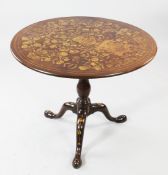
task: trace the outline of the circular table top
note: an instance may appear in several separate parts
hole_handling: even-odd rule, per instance
[[[146,32],[134,26],[121,22],[113,20],[93,17],[65,17],[61,18],[56,18],[38,22],[23,29],[15,35],[12,41],[11,46],[12,51],[18,61],[19,61],[26,66],[34,70],[44,73],[56,76],[72,78],[97,78],[117,75],[126,73],[137,69],[148,63],[155,56],[157,49],[154,39]]]

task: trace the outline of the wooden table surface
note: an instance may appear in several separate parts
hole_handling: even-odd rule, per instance
[[[153,38],[146,32],[134,26],[121,22],[113,20],[93,17],[66,17],[62,18],[56,18],[38,22],[23,29],[15,35],[11,43],[11,49],[16,58],[24,65],[34,70],[51,75],[72,78],[97,78],[117,75],[127,73],[137,69],[145,65],[152,60],[156,53],[157,47]]]

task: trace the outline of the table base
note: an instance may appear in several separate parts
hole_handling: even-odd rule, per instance
[[[118,123],[122,123],[126,121],[127,119],[128,118],[124,115],[121,115],[117,117],[112,117],[109,112],[105,104],[101,103],[91,103],[90,99],[88,97],[91,89],[90,84],[88,79],[80,79],[77,85],[77,91],[79,96],[77,99],[76,103],[72,102],[68,102],[64,103],[60,111],[56,114],[51,111],[45,111],[45,117],[52,119],[56,119],[62,117],[67,110],[69,110],[76,114],[77,114],[77,118],[76,135],[76,151],[75,156],[73,160],[72,164],[74,168],[78,168],[80,167],[82,163],[81,156],[82,146],[84,133],[85,125],[86,120],[87,116],[96,112],[102,112],[108,120]]]

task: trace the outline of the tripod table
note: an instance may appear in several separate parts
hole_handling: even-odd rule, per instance
[[[68,102],[64,103],[60,111],[57,113],[50,111],[45,111],[44,115],[48,118],[55,119],[62,117],[68,109],[77,115],[76,138],[76,153],[72,163],[74,168],[78,168],[82,165],[81,157],[82,145],[84,133],[86,117],[98,111],[103,113],[108,120],[113,122],[120,123],[124,122],[128,119],[124,114],[117,117],[112,117],[104,103],[92,103],[88,97],[91,89],[89,79],[98,78],[110,77],[130,72],[135,70],[145,65],[152,60],[156,53],[157,49],[154,39],[146,32],[134,26],[118,21],[108,19],[93,17],[61,17],[63,18],[58,18],[41,21],[24,28],[15,35],[11,43],[11,49],[17,60],[24,65],[36,71],[50,75],[62,77],[79,79],[77,86],[77,91],[79,96],[75,102]]]

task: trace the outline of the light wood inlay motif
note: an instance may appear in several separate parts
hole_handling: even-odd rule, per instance
[[[14,38],[11,46],[13,51],[16,56],[22,63],[31,68],[34,69],[59,76],[71,77],[75,78],[82,77],[88,77],[93,78],[112,75],[129,72],[144,65],[152,59],[156,52],[156,45],[152,37],[142,30],[130,25],[120,22],[101,18],[83,17],[71,17],[67,18],[60,18],[43,21],[27,27],[20,31]]]

